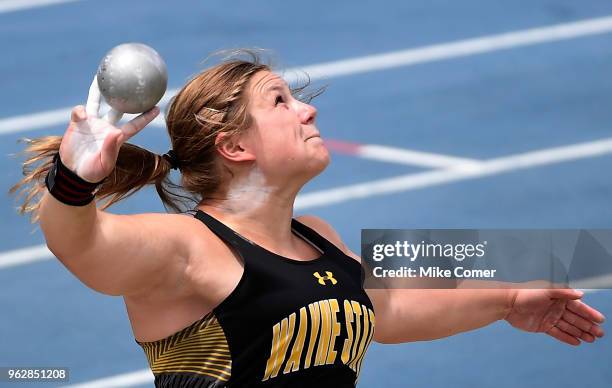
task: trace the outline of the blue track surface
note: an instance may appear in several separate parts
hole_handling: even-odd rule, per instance
[[[223,48],[256,46],[273,49],[285,66],[306,65],[598,17],[612,15],[612,2],[603,0],[510,2],[501,0],[352,2],[303,2],[196,1],[168,2],[115,0],[103,2],[85,1],[0,14],[0,86],[0,119],[71,106],[84,102],[89,83],[104,52],[119,43],[138,40],[154,47],[165,57],[170,72],[169,87],[180,87],[211,51]],[[379,144],[469,158],[486,159],[612,137],[612,34],[604,34],[331,79],[329,90],[314,102],[319,110],[318,126],[324,137],[367,144]],[[612,155],[601,156],[341,203],[305,210],[329,220],[353,250],[359,251],[360,228],[515,228],[612,228],[612,181],[609,177]],[[83,286],[55,260],[0,270],[0,365],[69,366],[72,384],[147,368],[144,353],[134,342],[122,300],[97,294]],[[553,341],[550,337],[519,332],[502,322],[480,330],[437,341],[393,346],[373,344],[366,357],[359,387],[474,387],[612,387],[610,338],[573,348]],[[347,155],[334,155],[330,168],[306,187],[306,192],[424,171],[424,169],[355,158]],[[0,209],[0,253],[43,243],[42,234],[15,212],[13,200],[6,193]],[[4,194],[21,175],[18,161],[8,156],[22,148],[15,143],[18,138],[63,133],[64,125],[3,135],[0,144],[0,189]],[[112,209],[116,212],[131,213],[164,210],[153,190],[145,190]],[[132,141],[160,153],[168,149],[169,140],[162,128],[147,128]],[[611,290],[586,295],[586,301],[612,317]]]

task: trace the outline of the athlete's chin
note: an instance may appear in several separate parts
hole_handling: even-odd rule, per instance
[[[308,167],[309,174],[311,178],[313,178],[323,172],[330,163],[331,159],[329,154],[326,149],[325,152],[317,155],[309,160]]]

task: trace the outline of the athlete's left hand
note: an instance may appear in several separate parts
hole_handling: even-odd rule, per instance
[[[543,332],[562,342],[576,346],[582,341],[593,342],[596,337],[602,337],[605,333],[599,324],[604,323],[605,316],[580,300],[584,293],[580,291],[571,289],[519,289],[514,291],[511,308],[505,319],[513,326],[522,330],[530,332]]]

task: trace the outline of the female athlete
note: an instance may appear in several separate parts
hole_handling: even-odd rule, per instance
[[[24,179],[13,188],[27,193],[21,212],[31,212],[42,228],[49,249],[82,282],[100,293],[123,296],[136,342],[144,349],[158,387],[355,386],[369,342],[396,343],[442,338],[504,320],[519,329],[547,334],[571,346],[603,336],[603,315],[581,301],[582,292],[570,289],[362,289],[360,257],[349,250],[331,226],[315,216],[294,217],[294,200],[304,184],[324,170],[331,158],[316,126],[317,109],[298,98],[283,79],[254,55],[249,59],[229,58],[190,79],[172,100],[165,118],[173,149],[161,156],[126,142],[157,116],[157,107],[119,127],[111,117],[99,117],[99,93],[94,82],[87,105],[74,107],[70,123],[63,137],[46,137],[30,141]],[[147,185],[154,185],[169,214],[114,215],[104,209]],[[171,182],[169,174],[172,168],[180,170],[180,185]],[[104,206],[97,206],[97,200],[105,200]]]

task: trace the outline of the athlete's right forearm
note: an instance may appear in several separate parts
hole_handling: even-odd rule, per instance
[[[39,214],[39,222],[49,248],[58,258],[62,260],[77,256],[79,252],[83,252],[93,239],[96,229],[96,223],[98,222],[97,209],[94,201],[84,206],[69,206],[59,201],[46,191],[40,203]]]

